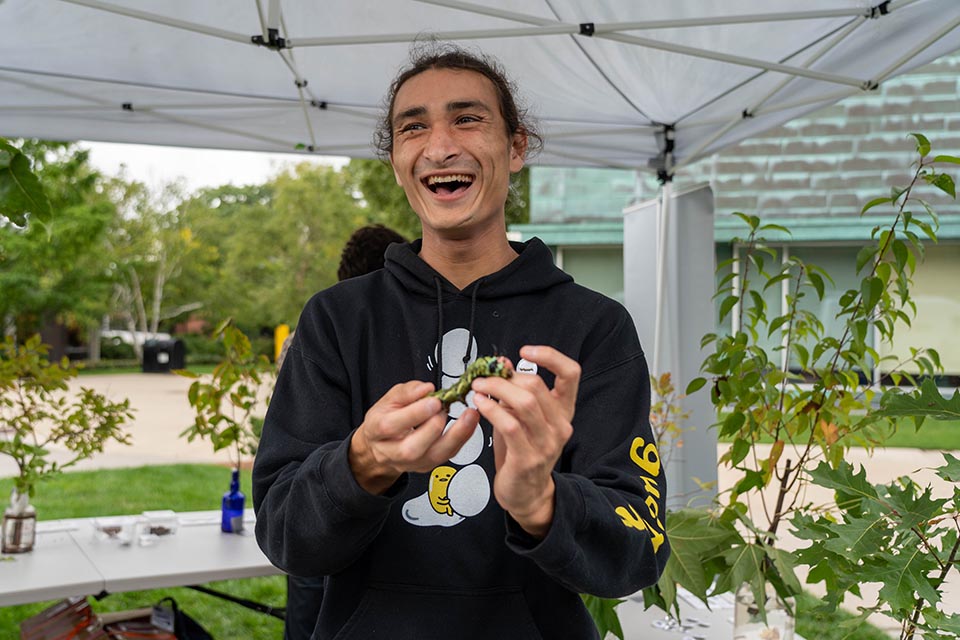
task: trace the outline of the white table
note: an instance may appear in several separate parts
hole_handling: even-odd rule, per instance
[[[143,546],[134,541],[131,545],[123,546],[112,540],[101,540],[95,536],[92,518],[39,522],[35,549],[28,553],[4,556],[11,559],[0,562],[0,607],[73,596],[204,584],[212,581],[282,574],[260,551],[253,534],[254,515],[251,508],[245,512],[245,530],[243,534],[227,534],[220,531],[220,511],[178,513],[180,524],[176,534],[160,537],[154,544]]]

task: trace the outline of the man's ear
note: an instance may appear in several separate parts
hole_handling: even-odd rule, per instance
[[[393,162],[392,151],[389,155],[390,165],[393,171],[397,185],[402,187],[402,185],[399,174],[397,171]]]
[[[528,138],[526,133],[522,130],[517,132],[513,135],[511,143],[510,162],[509,168],[511,173],[519,172],[525,164],[526,153],[528,148]]]

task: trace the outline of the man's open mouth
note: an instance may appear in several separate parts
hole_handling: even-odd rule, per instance
[[[474,180],[473,176],[466,174],[452,174],[448,175],[431,175],[422,180],[423,184],[435,194],[443,196],[454,195],[468,189],[472,184]]]

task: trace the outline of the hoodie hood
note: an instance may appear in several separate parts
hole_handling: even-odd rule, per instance
[[[400,280],[405,289],[414,295],[432,298],[437,298],[437,278],[443,291],[456,294],[468,292],[480,300],[489,300],[541,291],[556,285],[571,282],[573,278],[554,265],[552,254],[544,243],[536,237],[526,242],[510,242],[511,246],[519,256],[500,271],[487,275],[464,288],[462,292],[420,258],[422,239],[406,244],[391,244],[385,254],[385,269]]]

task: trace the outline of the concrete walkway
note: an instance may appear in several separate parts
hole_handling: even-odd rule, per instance
[[[214,452],[210,442],[197,440],[191,443],[178,435],[192,423],[194,413],[187,399],[187,392],[192,380],[171,374],[106,374],[82,376],[73,380],[70,388],[89,387],[115,401],[129,398],[135,411],[134,422],[126,427],[132,438],[132,446],[110,443],[104,453],[77,464],[74,468],[79,470],[179,463],[210,463],[229,464],[230,458],[226,451]],[[938,480],[930,469],[943,465],[943,458],[939,452],[905,449],[890,449],[875,452],[871,458],[862,450],[851,450],[848,460],[855,465],[865,464],[870,481],[875,484],[888,482],[907,474],[923,484],[934,484],[934,496],[952,496],[954,485]],[[638,603],[626,603],[623,618],[631,621],[626,640],[644,638],[650,623],[641,621],[659,617],[659,613],[637,614]],[[960,612],[960,583],[954,571],[947,586],[943,607],[946,612]],[[16,468],[7,456],[0,456],[0,477],[16,475]],[[718,477],[721,490],[732,485],[735,475],[722,466]],[[831,497],[812,488],[807,498],[814,503],[824,503]],[[870,621],[888,628],[892,628],[885,618],[877,617]],[[53,457],[63,462],[66,453],[54,450]],[[725,445],[719,445],[718,455],[725,451]],[[865,595],[869,595],[870,585],[865,585]],[[758,501],[752,508],[763,510]],[[788,546],[797,542],[784,540]]]

